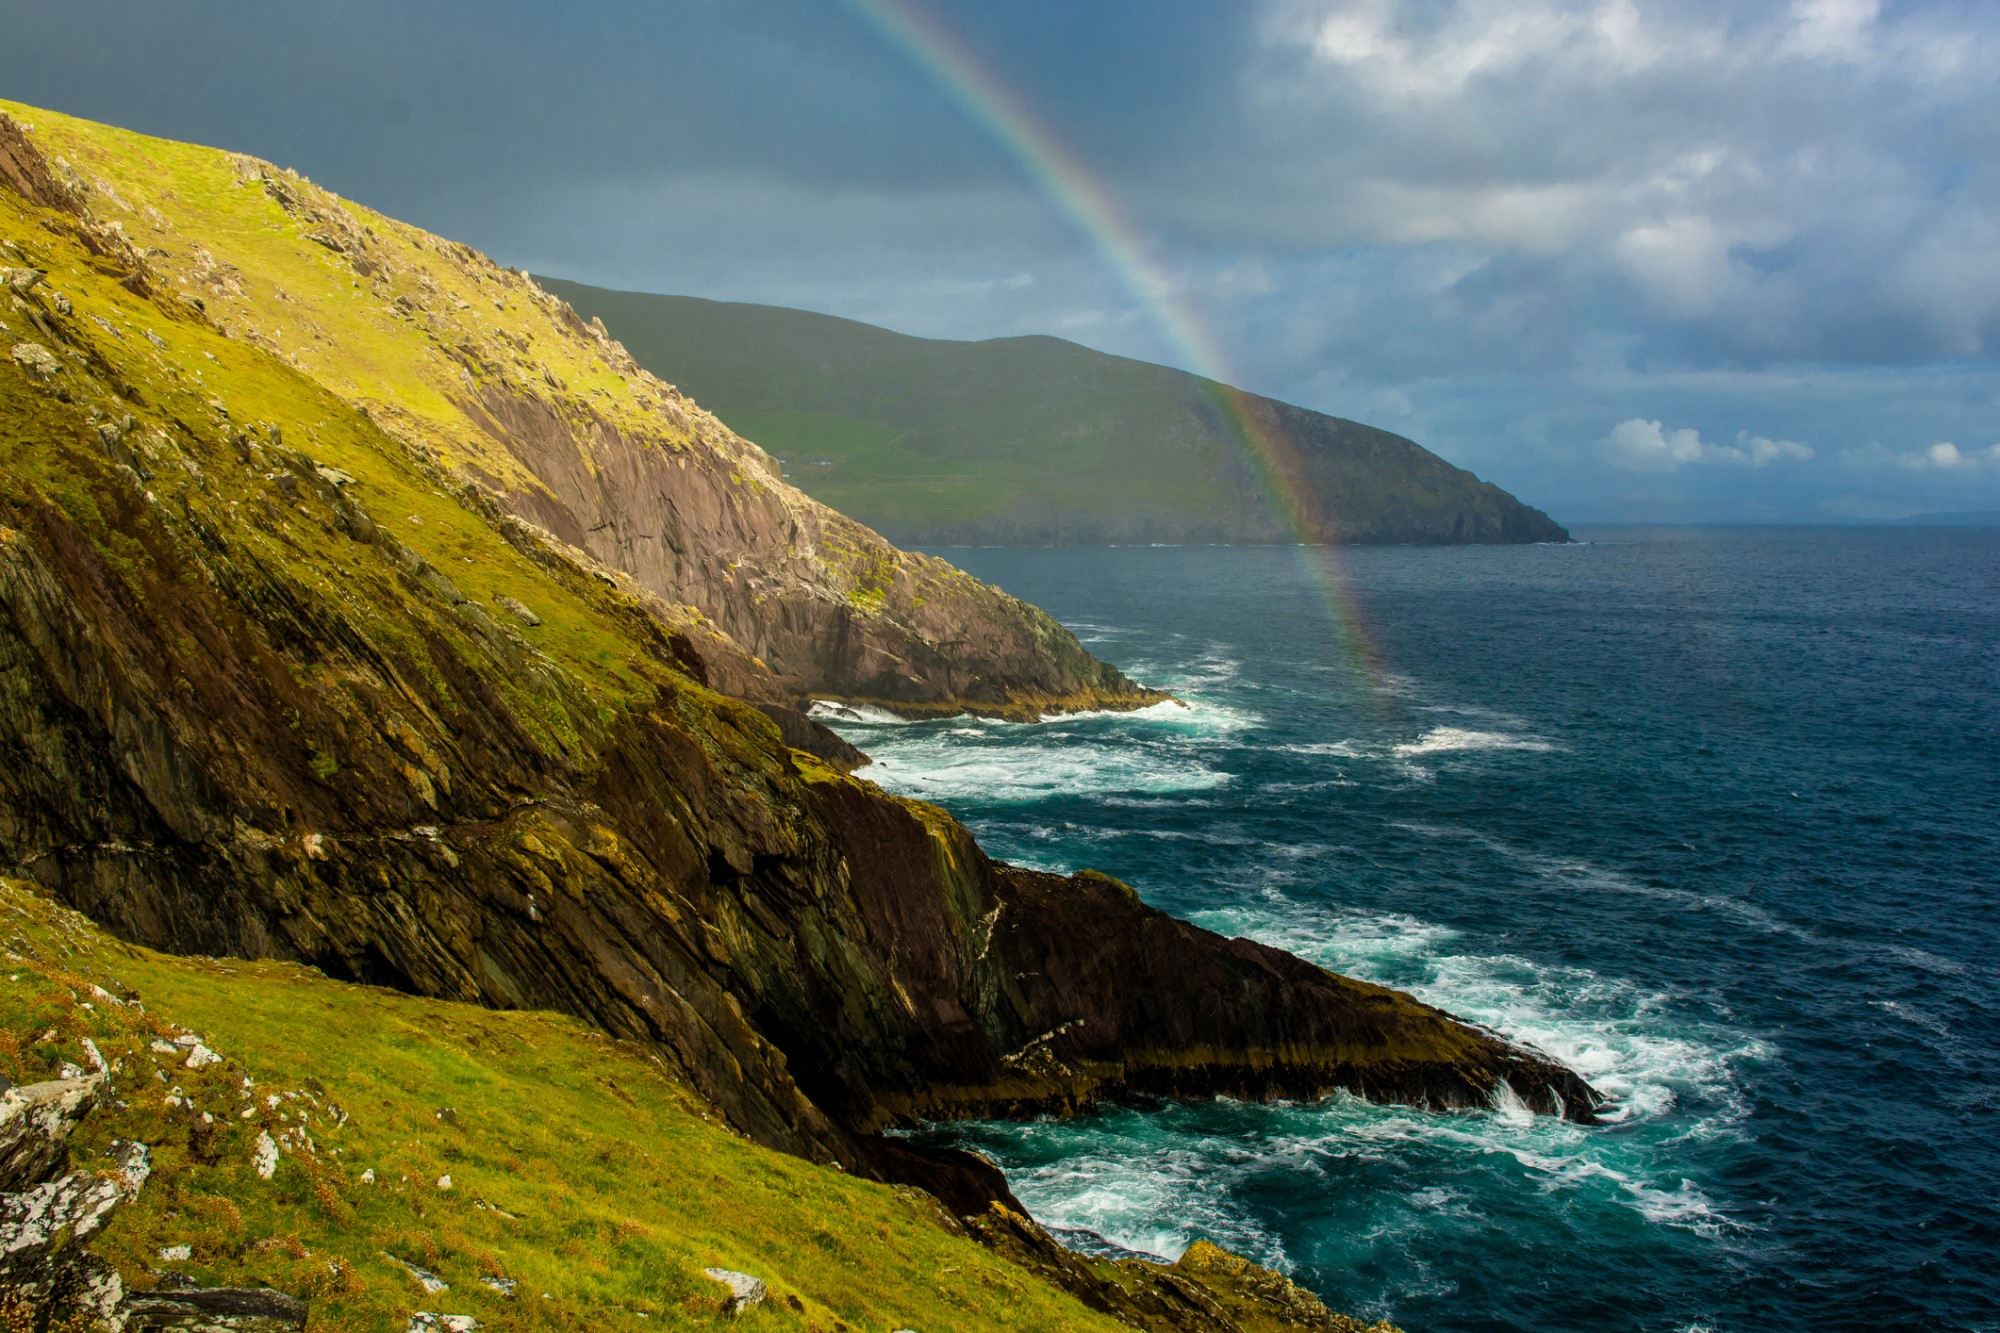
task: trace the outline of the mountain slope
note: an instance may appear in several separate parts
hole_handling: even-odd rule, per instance
[[[49,113],[13,109],[35,125],[44,179],[32,189],[82,223],[97,250],[128,257],[152,293],[311,378],[459,485],[474,485],[500,507],[632,578],[668,602],[690,606],[770,669],[780,693],[833,696],[920,712],[969,708],[1016,717],[1069,708],[1134,707],[1160,699],[1093,658],[1046,615],[932,558],[906,553],[778,480],[771,461],[673,388],[642,373],[618,345],[530,281],[469,250],[368,211],[264,162],[206,149],[124,136]],[[218,391],[217,412],[247,415]]]
[[[639,1045],[756,1142],[981,1206],[1005,1190],[978,1162],[922,1155],[876,1132],[917,1118],[1072,1111],[1126,1093],[1314,1097],[1337,1088],[1437,1107],[1485,1104],[1504,1083],[1536,1108],[1586,1118],[1600,1099],[1569,1070],[1404,996],[1167,917],[1102,875],[1045,875],[994,862],[942,810],[889,796],[789,743],[816,739],[732,693],[773,679],[712,621],[509,511],[657,467],[659,513],[720,499],[713,532],[766,504],[799,507],[798,534],[844,532],[887,565],[879,600],[842,623],[872,651],[918,620],[884,620],[879,607],[963,586],[956,637],[1038,624],[991,591],[899,552],[770,482],[719,485],[713,469],[755,455],[567,320],[555,304],[426,235],[337,203],[376,259],[312,239],[325,226],[276,198],[305,187],[230,156],[19,109],[0,124],[0,737],[0,871],[33,881],[126,939],[173,952],[303,962],[333,977],[500,1009],[556,1010]],[[614,433],[597,410],[552,411],[545,378],[499,362],[462,405],[404,364],[460,364],[398,326],[409,289],[450,310],[473,349],[529,348],[549,378],[600,376],[604,403],[643,399],[689,434]],[[723,596],[748,633],[813,642],[812,614],[841,576],[806,560],[785,529],[732,565],[688,547],[687,563],[751,585]],[[473,406],[496,419],[543,413],[538,445],[516,452],[477,421]],[[528,465],[574,457],[595,467],[549,481]]]
[[[611,291],[553,279],[540,280],[581,312],[602,319],[641,364],[674,378],[740,431],[783,458],[789,481],[905,544],[1271,543],[1275,542],[1444,543],[1564,541],[1568,534],[1547,516],[1397,435],[1253,395],[1237,394],[1184,372],[1105,354],[1051,337],[1020,337],[968,343],[920,339],[844,319],[781,308]],[[1301,509],[1304,531],[1296,531],[1272,499],[1273,482],[1252,462],[1225,400],[1255,419],[1259,436],[1276,444],[1269,468]]]
[[[1115,1333],[1187,1287],[1228,1317],[1155,1320],[1149,1326],[1192,1333],[1365,1332],[1279,1278],[1199,1246],[1175,1266],[1067,1257],[1091,1305],[973,1242],[989,1226],[1027,1227],[996,1204],[969,1229],[927,1198],[759,1148],[715,1121],[698,1098],[647,1052],[554,1015],[501,1013],[328,981],[297,965],[177,959],[122,945],[19,885],[0,879],[0,925],[9,940],[11,977],[0,985],[0,1084],[31,1085],[104,1058],[111,1067],[74,1082],[102,1084],[67,1144],[71,1163],[90,1170],[118,1140],[147,1144],[151,1176],[92,1246],[134,1292],[168,1293],[183,1285],[274,1288],[307,1301],[312,1329],[405,1329],[415,1308],[469,1314],[491,1330],[761,1327],[798,1330],[919,1328]],[[729,1291],[703,1272],[709,1266],[748,1272],[768,1284],[768,1299],[738,1319],[723,1308]],[[1044,1262],[1049,1247],[1031,1228],[1024,1258]],[[268,1177],[256,1165],[260,1136],[272,1140]],[[194,1041],[216,1058],[189,1068]],[[0,1322],[12,1314],[0,1274]],[[409,1264],[446,1289],[429,1291]]]

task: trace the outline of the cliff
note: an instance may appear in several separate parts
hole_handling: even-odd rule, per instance
[[[127,939],[180,953],[294,960],[336,977],[469,1004],[570,1014],[663,1059],[708,1105],[760,1144],[878,1176],[915,1180],[974,1206],[1005,1191],[977,1162],[923,1157],[873,1135],[916,1118],[1077,1109],[1126,1092],[1311,1097],[1336,1088],[1441,1107],[1484,1104],[1503,1081],[1534,1107],[1586,1117],[1598,1100],[1570,1071],[1400,995],[1171,920],[1103,876],[1052,877],[993,863],[945,813],[884,794],[794,744],[828,746],[784,704],[727,694],[852,671],[920,642],[925,625],[1014,645],[1009,688],[975,672],[949,689],[995,708],[1140,697],[1039,616],[939,564],[903,555],[765,478],[719,476],[757,456],[565,317],[558,304],[439,241],[330,200],[350,234],[297,207],[305,186],[244,160],[19,109],[0,121],[0,336],[0,709],[0,869],[32,879]],[[547,527],[580,505],[652,486],[686,559],[613,565]],[[546,350],[538,381],[577,379],[562,417],[511,359],[475,376],[428,335],[412,344],[391,269],[488,348]],[[736,523],[746,544],[772,505],[796,519],[785,547],[728,560],[697,548],[696,535]],[[879,562],[859,607],[851,567],[825,555],[829,532]],[[948,706],[945,677],[903,674],[910,707]],[[719,623],[727,616],[776,660],[771,674]],[[548,482],[526,467],[572,456],[588,462]],[[663,586],[713,597],[705,607],[672,603]],[[405,370],[426,364],[458,397]]]
[[[916,338],[852,321],[798,310],[614,291],[542,278],[581,312],[602,319],[643,366],[670,373],[713,410],[780,458],[788,480],[905,545],[1064,545],[1330,542],[1435,544],[1561,542],[1569,535],[1548,516],[1402,436],[1223,386],[1185,372],[1110,355],[1048,336],[961,342]],[[1267,457],[1252,458],[1238,414],[1252,420]],[[1279,507],[1274,486],[1298,512]]]
[[[885,1186],[758,1147],[728,1129],[649,1052],[554,1015],[498,1012],[328,981],[296,965],[170,958],[119,943],[20,885],[0,879],[0,925],[12,956],[0,996],[0,1319],[9,1330],[84,1327],[93,1315],[131,1333],[170,1328],[286,1333],[296,1329],[435,1330],[452,1318],[509,1330],[727,1328],[732,1291],[705,1270],[742,1273],[762,1286],[749,1327],[797,1330],[951,1329],[958,1333],[1105,1333],[1137,1327],[1168,1333],[1362,1333],[1285,1280],[1200,1243],[1176,1266],[1068,1255],[1004,1204],[966,1224],[914,1189]]]

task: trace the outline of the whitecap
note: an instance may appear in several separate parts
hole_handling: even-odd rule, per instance
[[[807,711],[809,716],[824,723],[873,726],[892,725],[911,725],[914,721],[880,708],[831,700],[815,699],[810,702]]]
[[[1534,736],[1447,726],[1430,729],[1415,740],[1394,745],[1391,752],[1399,758],[1411,758],[1423,755],[1487,751],[1511,751],[1548,752],[1558,748],[1550,742]]]

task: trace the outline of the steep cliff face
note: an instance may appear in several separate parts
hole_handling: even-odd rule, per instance
[[[1022,718],[1057,710],[1140,706],[1160,699],[1093,658],[1049,617],[936,559],[904,552],[782,482],[769,456],[635,363],[616,342],[522,274],[497,267],[478,253],[371,212],[266,163],[16,107],[3,174],[23,195],[70,215],[84,244],[120,258],[129,282],[149,284],[214,328],[294,366],[456,482],[477,484],[504,510],[529,519],[671,603],[693,606],[770,668],[781,691],[870,702],[914,713],[967,709]]]
[[[609,411],[569,419],[579,470],[565,479],[554,425],[507,425],[501,374],[471,388],[491,426],[442,399],[354,403],[380,349],[292,355],[245,304],[223,320],[194,283],[74,204],[118,189],[0,120],[6,167],[0,212],[7,262],[0,442],[0,867],[34,878],[126,937],[178,951],[305,960],[334,975],[495,1006],[562,1010],[668,1054],[705,1096],[761,1143],[892,1172],[897,1156],[864,1136],[910,1118],[1081,1107],[1124,1091],[1309,1096],[1335,1088],[1442,1106],[1482,1102],[1503,1082],[1541,1109],[1588,1116],[1597,1098],[1567,1070],[1398,995],[1170,920],[1102,876],[1056,878],[993,864],[942,811],[888,796],[785,743],[796,722],[712,689],[761,670],[716,624],[739,577],[746,607],[806,638],[828,631],[797,553],[769,557],[763,584],[723,557],[688,556],[718,581],[709,614],[678,607],[509,511],[512,503],[557,524],[556,496],[596,488],[606,505],[725,460],[694,431],[647,463],[607,438]],[[1064,642],[969,582],[875,546],[923,618],[998,606],[1053,656]],[[796,502],[773,485],[662,491],[660,514],[686,502],[684,540],[728,528],[749,543],[760,504]],[[110,171],[115,135],[70,125],[66,145]],[[522,452],[451,464],[460,427]],[[342,234],[289,263],[355,274]],[[665,415],[695,413],[649,381],[615,382]],[[287,193],[262,170],[230,168],[223,190]],[[807,507],[815,541],[852,527]],[[884,654],[876,620],[839,621]],[[321,302],[367,301],[357,276]],[[317,302],[285,329],[334,319]],[[149,163],[199,151],[148,144]],[[189,237],[181,253],[223,262]]]

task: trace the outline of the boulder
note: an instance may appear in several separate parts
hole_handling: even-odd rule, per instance
[[[726,1306],[726,1312],[732,1315],[740,1315],[746,1310],[763,1302],[768,1296],[767,1286],[762,1280],[742,1272],[712,1267],[704,1269],[705,1275],[728,1288],[731,1294]]]
[[[152,1333],[156,1330],[185,1330],[203,1333],[285,1333],[304,1328],[308,1319],[308,1306],[287,1294],[267,1287],[244,1289],[229,1288],[164,1290],[130,1294],[125,1300],[126,1333]]]
[[[61,370],[61,364],[53,354],[41,345],[33,343],[21,343],[12,347],[12,357],[25,373],[38,382],[48,382]]]

